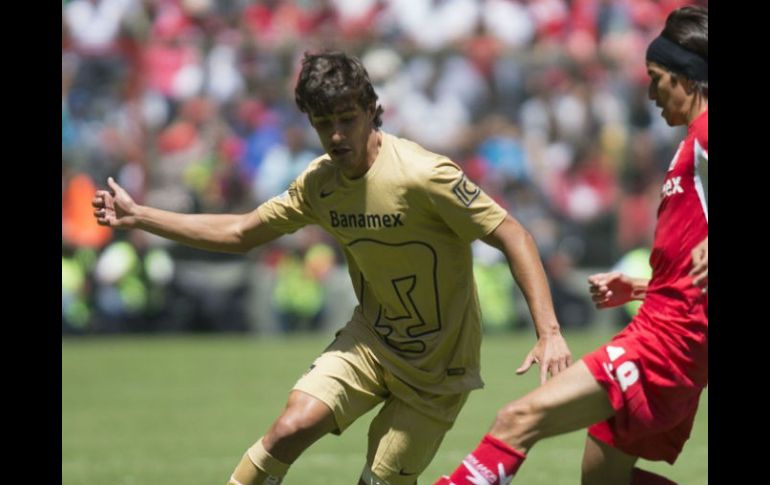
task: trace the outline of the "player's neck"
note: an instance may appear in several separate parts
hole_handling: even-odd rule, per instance
[[[366,146],[365,156],[361,163],[348,170],[342,170],[345,177],[351,180],[354,180],[364,176],[369,170],[374,163],[379,153],[382,143],[382,132],[375,128],[368,135]]]
[[[693,103],[688,113],[687,120],[687,126],[689,126],[701,115],[708,110],[708,100],[698,95],[693,101]]]

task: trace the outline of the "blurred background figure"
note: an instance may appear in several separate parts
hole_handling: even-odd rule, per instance
[[[261,332],[327,331],[355,302],[336,245],[313,227],[242,257],[196,251],[144,233],[120,236],[92,221],[90,199],[98,182],[113,176],[138,202],[181,212],[246,212],[286,189],[289,182],[322,151],[305,118],[294,108],[293,89],[302,53],[323,48],[345,50],[363,60],[385,109],[383,130],[418,142],[430,150],[447,154],[533,234],[545,261],[559,319],[565,327],[586,328],[601,322],[583,292],[585,276],[615,263],[645,271],[661,180],[683,131],[669,129],[647,98],[647,75],[643,68],[645,49],[670,11],[686,4],[708,5],[699,0],[324,0],[62,0],[62,333],[67,334],[198,331]],[[478,255],[475,271],[487,329],[503,331],[528,328],[526,305],[513,282],[499,276],[506,262]]]

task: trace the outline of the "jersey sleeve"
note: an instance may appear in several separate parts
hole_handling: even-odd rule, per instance
[[[306,225],[316,223],[317,219],[314,211],[307,201],[305,194],[305,173],[292,182],[286,191],[266,201],[257,208],[261,220],[272,228],[282,233],[292,233]]]
[[[459,167],[448,159],[440,159],[433,168],[427,186],[428,196],[436,211],[451,229],[462,239],[467,242],[483,237],[491,233],[503,220],[507,214],[505,210],[469,179]]]

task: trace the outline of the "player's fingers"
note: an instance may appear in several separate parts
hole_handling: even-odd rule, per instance
[[[588,283],[592,285],[600,285],[604,283],[606,281],[607,273],[599,273],[591,275],[586,279],[588,279]]]
[[[707,266],[704,262],[700,262],[696,264],[695,264],[689,273],[692,276],[697,274],[701,272],[708,267]]]
[[[698,271],[691,273],[693,278],[693,283],[698,286],[705,284],[708,278],[708,268],[705,264],[704,267]]]
[[[555,372],[552,372],[552,376],[553,376],[566,370],[567,365],[565,359],[562,358],[557,361],[555,367]]]
[[[569,355],[564,358],[559,360],[559,372],[562,372],[566,370],[569,366]]]
[[[529,355],[525,358],[525,359],[521,366],[516,370],[516,374],[520,375],[528,371],[529,369],[535,361],[535,358]]]
[[[593,279],[589,278],[589,287],[592,288],[597,288],[605,285],[607,281],[603,278],[595,278]]]
[[[707,273],[702,273],[694,278],[692,283],[696,286],[702,286],[707,283]]]
[[[701,286],[701,285],[703,282],[703,274],[699,274],[699,275],[692,279],[692,284],[694,284],[696,286]]]
[[[546,368],[545,374],[541,368],[541,384],[545,382],[550,375],[551,378],[557,375],[560,371],[560,367],[558,361],[554,361]]]

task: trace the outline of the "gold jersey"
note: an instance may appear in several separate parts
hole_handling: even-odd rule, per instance
[[[308,224],[318,224],[331,234],[342,247],[348,263],[350,275],[359,303],[345,329],[370,348],[378,362],[401,381],[420,390],[437,394],[453,394],[481,387],[479,360],[481,336],[481,315],[472,269],[471,242],[492,232],[505,218],[507,212],[467,178],[459,167],[446,157],[432,153],[413,142],[384,133],[377,158],[364,176],[354,180],[347,179],[326,155],[315,159],[284,193],[262,204],[258,209],[260,219],[279,232],[290,233]]]

